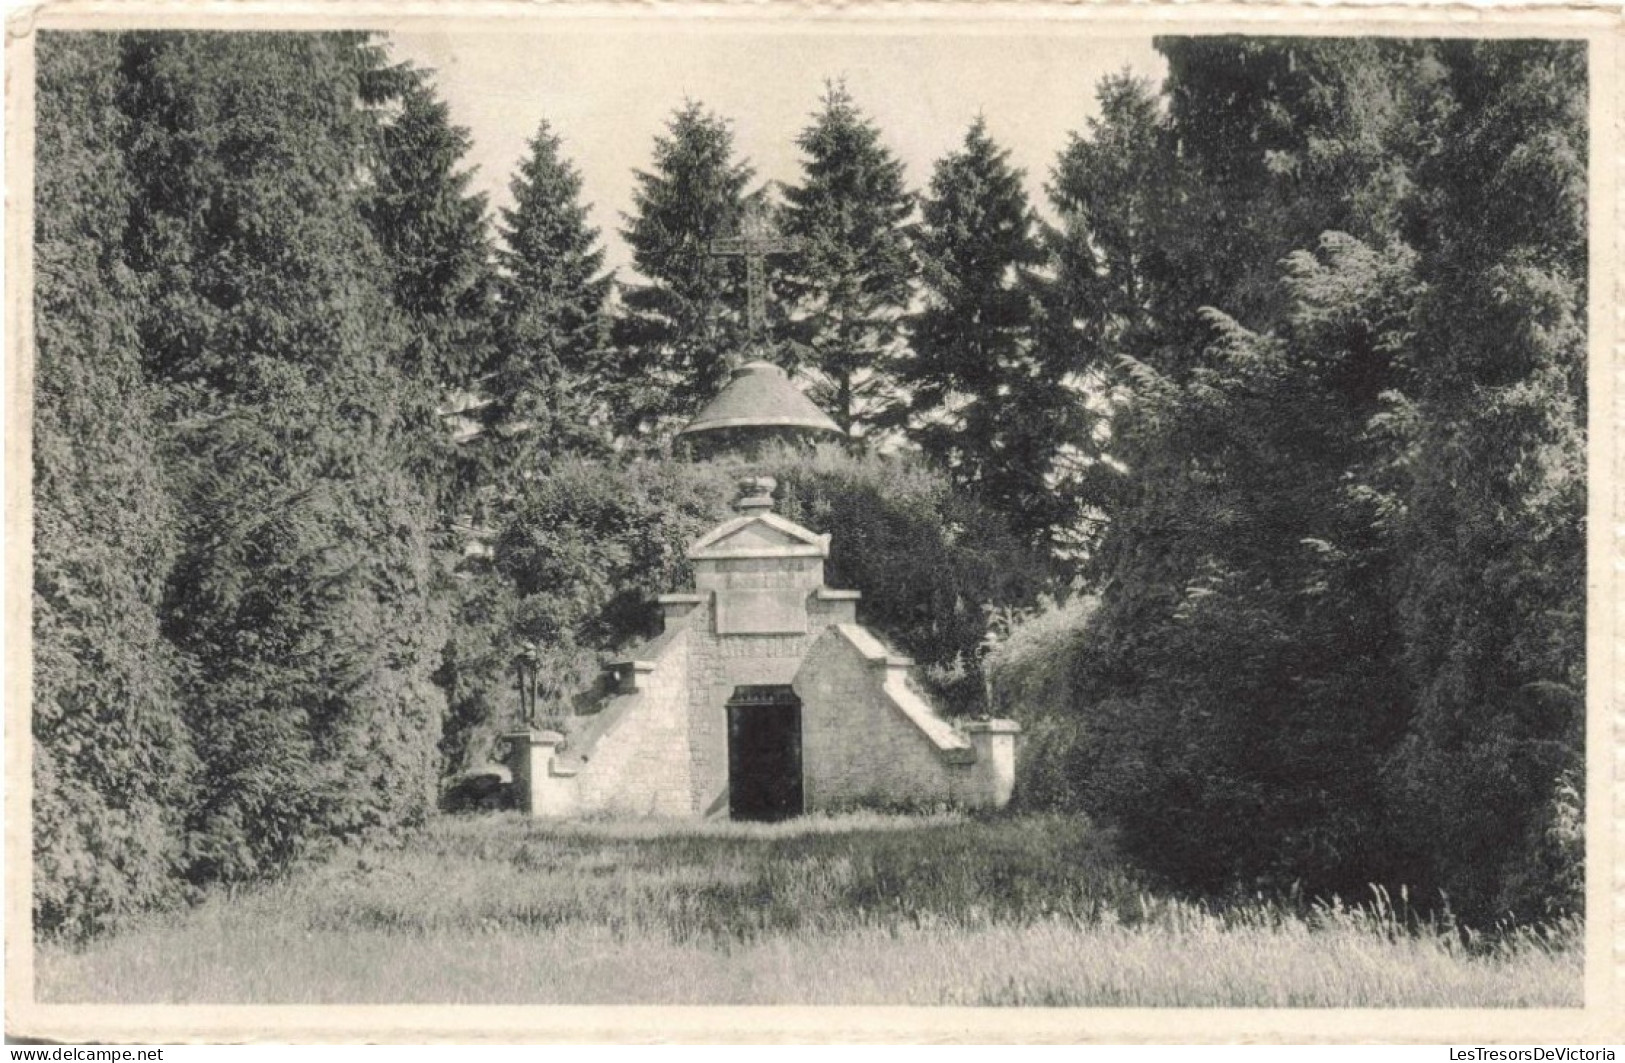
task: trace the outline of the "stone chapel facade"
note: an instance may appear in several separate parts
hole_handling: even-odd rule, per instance
[[[911,676],[912,661],[892,655],[856,618],[860,593],[824,585],[831,535],[815,533],[773,512],[772,479],[744,479],[736,515],[693,542],[688,554],[695,571],[695,587],[659,596],[665,631],[606,669],[608,695],[575,735],[529,730],[507,737],[518,803],[535,816],[559,817],[591,814],[777,820],[808,812],[865,804],[942,803],[968,807],[1002,807],[1012,794],[1018,724],[1002,719],[953,726],[935,711]],[[750,445],[753,430],[781,439],[787,429],[823,434],[840,431],[774,367],[755,362],[736,371],[733,382],[683,432],[692,436],[726,429],[732,447]]]

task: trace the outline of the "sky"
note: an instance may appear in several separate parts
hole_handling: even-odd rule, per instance
[[[436,70],[435,82],[456,123],[470,129],[474,144],[467,161],[478,168],[473,182],[497,208],[509,204],[508,183],[540,121],[547,119],[583,178],[583,195],[607,249],[607,265],[625,271],[630,257],[618,233],[631,206],[635,170],[650,168],[654,140],[685,99],[695,99],[733,122],[736,153],[753,164],[759,180],[798,181],[801,155],[793,142],[817,108],[827,79],[843,78],[859,107],[877,123],[885,143],[905,164],[911,189],[925,189],[934,161],[958,146],[975,115],[984,115],[991,134],[1026,172],[1028,193],[1040,207],[1043,187],[1057,154],[1095,111],[1094,87],[1102,76],[1128,69],[1159,83],[1166,69],[1147,36],[1109,36],[1091,26],[945,27],[830,26],[792,29],[755,23],[664,24],[636,23],[529,23],[494,29],[392,33],[393,55]]]

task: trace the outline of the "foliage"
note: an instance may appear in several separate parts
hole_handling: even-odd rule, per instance
[[[131,178],[118,148],[128,129],[116,106],[119,41],[111,35],[43,33],[38,36],[35,261],[33,673],[33,916],[37,934],[79,936],[116,924],[135,911],[175,900],[184,842],[184,814],[197,764],[178,710],[175,656],[159,635],[163,579],[177,546],[176,514],[161,473],[151,391],[142,377],[137,315],[142,286],[120,260]]]
[[[449,633],[433,678],[445,695],[446,712],[438,742],[442,781],[482,765],[490,758],[497,736],[518,720],[515,663],[522,642],[514,634],[515,596],[511,585],[491,570],[487,562],[471,561],[457,573],[458,596]]]
[[[1003,516],[954,488],[950,481],[925,463],[905,456],[851,455],[834,448],[821,448],[812,461],[790,453],[766,465],[779,482],[780,513],[813,529],[833,533],[826,579],[832,586],[862,591],[859,618],[915,658],[946,711],[960,716],[986,712],[979,656],[987,634],[990,608],[1028,606],[1049,586],[1055,574],[1049,558],[1013,534]]]
[[[1149,260],[1159,250],[1151,238],[1170,174],[1165,167],[1162,108],[1150,82],[1125,73],[1104,77],[1097,90],[1100,113],[1088,120],[1085,134],[1074,134],[1058,158],[1046,191],[1062,222],[1045,233],[1057,275],[1049,324],[1071,337],[1071,343],[1053,343],[1055,356],[1073,347],[1078,371],[1086,371],[1114,348],[1133,344],[1133,334],[1146,328],[1148,289],[1156,274]]]
[[[1189,469],[1186,483],[1167,483],[1156,518],[1183,532],[1156,561],[1177,570],[1181,584],[1157,588],[1166,620],[1139,617],[1131,630],[1113,610],[1101,619],[1100,644],[1114,655],[1133,653],[1145,678],[1134,692],[1105,698],[1091,727],[1094,801],[1124,827],[1131,851],[1211,888],[1240,872],[1283,887],[1303,875],[1319,887],[1350,891],[1392,869],[1375,865],[1382,819],[1375,783],[1379,758],[1396,741],[1404,698],[1391,671],[1370,666],[1392,652],[1392,607],[1365,587],[1386,580],[1389,560],[1372,540],[1370,506],[1344,493],[1361,466],[1362,394],[1338,387],[1351,360],[1379,355],[1409,324],[1391,310],[1411,281],[1408,255],[1386,258],[1346,238],[1330,238],[1321,257],[1300,259],[1288,281],[1302,300],[1280,336],[1262,336],[1214,316],[1221,337],[1187,388],[1141,400]]]
[[[1580,907],[1572,851],[1551,845],[1561,787],[1582,776],[1585,702],[1585,616],[1587,197],[1586,74],[1581,47],[1567,43],[1498,45],[1487,43],[1439,48],[1452,105],[1438,121],[1438,149],[1419,170],[1429,195],[1417,205],[1416,229],[1428,290],[1419,313],[1417,416],[1406,428],[1398,491],[1405,503],[1393,520],[1403,665],[1415,697],[1415,718],[1388,774],[1406,837],[1429,839],[1417,852],[1423,871],[1469,910],[1532,916]]]
[[[654,597],[690,581],[685,553],[688,542],[727,515],[734,488],[733,472],[719,466],[567,456],[553,463],[547,475],[519,483],[489,561],[467,565],[461,575],[464,605],[438,674],[451,706],[441,750],[451,771],[467,768],[489,757],[494,736],[520,723],[515,662],[528,643],[537,650],[537,705],[542,715],[567,715],[586,708],[596,692],[599,666],[611,655],[658,628]]]
[[[882,145],[878,128],[863,115],[842,83],[829,84],[820,110],[796,140],[804,155],[802,184],[784,190],[783,232],[802,241],[786,267],[785,296],[792,308],[787,331],[809,355],[824,384],[816,396],[848,435],[860,438],[891,401],[889,363],[899,355],[904,315],[911,297],[915,270],[907,224],[914,202],[905,186],[903,164]]]
[[[1170,67],[1164,114],[1121,78],[1102,84],[1102,118],[1065,151],[1051,192],[1063,213],[1057,291],[1078,321],[1074,341],[1112,390],[1106,533],[1089,567],[1102,604],[1076,649],[1070,680],[1080,806],[1121,829],[1125,850],[1145,865],[1195,888],[1273,886],[1349,892],[1374,879],[1450,898],[1475,923],[1573,909],[1558,889],[1576,852],[1556,788],[1578,768],[1582,696],[1584,171],[1583,68],[1567,46],[1203,38],[1160,41]],[[1121,180],[1139,171],[1153,177],[1126,194]]]
[[[436,96],[429,72],[404,65],[366,70],[358,89],[380,116],[370,182],[358,205],[378,246],[390,279],[389,290],[407,330],[396,352],[403,413],[413,425],[408,442],[419,454],[413,468],[436,489],[438,508],[447,514],[467,507],[479,477],[441,424],[441,411],[449,400],[478,388],[494,362],[494,269],[485,195],[469,191],[473,172],[459,168],[473,143],[467,130],[451,124],[448,105]]]
[[[403,372],[409,380],[452,388],[473,387],[487,368],[493,278],[486,196],[469,191],[473,171],[460,168],[473,142],[467,129],[451,124],[448,105],[436,96],[430,72],[404,65],[373,70],[359,87],[381,107],[395,109],[380,122],[376,163],[360,207],[389,269],[395,301],[417,328],[401,350]]]
[[[1016,790],[1012,797],[1013,806],[1026,810],[1073,811],[1084,805],[1083,787],[1087,778],[1089,736],[1082,719],[1081,707],[1073,703],[1077,684],[1072,670],[1087,651],[1091,623],[1101,603],[1096,597],[1074,593],[1061,601],[1044,595],[1035,608],[994,612],[983,659],[989,694],[989,711],[996,716],[1014,718],[1022,727],[1017,749]]]
[[[452,705],[445,747],[453,765],[465,767],[480,761],[494,735],[518,722],[514,662],[527,642],[538,650],[538,706],[543,715],[567,715],[587,708],[600,689],[594,684],[600,663],[660,630],[655,596],[693,585],[686,549],[700,535],[729,516],[743,466],[724,462],[688,463],[570,458],[557,463],[548,476],[523,484],[488,568],[472,567],[465,575],[468,606],[440,672]],[[829,585],[861,591],[860,617],[918,660],[946,708],[961,715],[983,711],[978,649],[986,636],[988,615],[979,602],[1026,606],[1046,584],[1047,563],[1016,540],[996,516],[952,490],[947,480],[918,462],[874,455],[858,457],[830,448],[809,459],[798,450],[769,453],[751,469],[779,478],[778,513],[834,535],[826,576]]]
[[[828,581],[864,592],[863,618],[915,657],[951,712],[1009,711],[1028,725],[1021,801],[1083,811],[1117,831],[1128,857],[1172,883],[1217,894],[1262,888],[1350,895],[1375,880],[1450,899],[1467,922],[1565,917],[1582,903],[1588,90],[1583,49],[1569,42],[1202,37],[1159,41],[1170,74],[1159,92],[1125,74],[1101,82],[1099,114],[1061,151],[1047,188],[1057,223],[1038,226],[1016,170],[979,120],[935,169],[915,227],[900,165],[842,87],[832,87],[800,139],[805,171],[780,217],[803,251],[771,270],[780,361],[811,360],[841,421],[864,434],[897,427],[923,455],[768,454],[750,470],[778,477],[782,513],[835,536]],[[35,917],[42,933],[85,934],[181,896],[192,882],[261,878],[336,840],[397,831],[427,813],[437,773],[474,765],[512,716],[514,656],[536,643],[548,712],[565,712],[604,658],[653,628],[652,595],[687,584],[686,544],[726,514],[740,466],[636,460],[720,387],[730,359],[746,351],[743,264],[712,251],[763,200],[724,120],[691,101],[675,113],[638,185],[625,232],[640,277],[615,304],[577,174],[544,124],[515,178],[498,253],[463,161],[470,145],[423,71],[391,63],[365,34],[138,33],[41,37],[37,217],[34,642]],[[448,527],[472,510],[496,532],[494,557],[463,559],[452,587]],[[442,429],[442,406],[480,391],[485,445],[454,451]],[[1067,576],[1084,593],[1031,610]]]
[[[1043,262],[1033,216],[1017,171],[978,118],[967,132],[961,149],[938,160],[924,201],[918,243],[925,304],[910,322],[910,350],[898,363],[898,378],[909,397],[904,415],[910,436],[960,484],[972,489],[1037,541],[1068,515],[1047,481],[1058,446],[1073,434],[1067,423],[1075,406],[1033,356],[1039,305],[1032,271]]]
[[[1036,356],[1046,378],[1069,405],[1058,431],[1051,489],[1074,500],[1077,513],[1054,530],[1063,548],[1086,555],[1098,547],[1102,514],[1113,509],[1130,483],[1112,457],[1114,435],[1126,411],[1113,399],[1121,355],[1146,351],[1160,324],[1149,317],[1162,272],[1156,266],[1177,233],[1158,231],[1166,219],[1170,182],[1179,171],[1169,169],[1160,101],[1150,83],[1124,73],[1103,78],[1098,89],[1099,115],[1089,118],[1084,135],[1074,134],[1057,159],[1046,191],[1060,222],[1042,227],[1051,276],[1038,290],[1042,305]]]
[[[403,405],[416,422],[405,440],[429,459],[425,469],[435,490],[436,540],[443,558],[464,546],[457,534],[481,533],[500,480],[518,455],[501,429],[517,420],[514,398],[503,390],[505,353],[514,348],[513,297],[497,271],[485,195],[469,192],[473,172],[461,168],[472,143],[468,130],[451,124],[448,105],[436,96],[430,72],[403,65],[370,71],[371,93],[382,116],[374,177],[360,206],[392,275],[391,292],[407,331],[398,359]],[[440,768],[455,771],[465,760],[458,738],[467,732],[458,717],[471,711],[457,665],[475,651],[477,636],[503,604],[499,588],[464,573],[460,579],[438,581],[435,596],[450,600],[451,628],[433,679],[445,692],[448,716],[442,728]],[[459,445],[444,416],[455,410],[483,432],[473,446]]]
[[[514,522],[498,543],[496,564],[526,601],[520,628],[533,639],[555,642],[580,640],[610,649],[652,632],[654,596],[691,581],[685,554],[688,543],[726,516],[735,491],[728,469],[715,466],[633,461],[616,466],[577,461],[558,468],[556,474],[527,488]]]
[[[191,874],[198,879],[240,880],[277,870],[317,845],[419,821],[432,798],[441,698],[428,676],[444,632],[429,539],[435,513],[405,460],[410,432],[395,355],[402,343],[378,248],[363,220],[360,172],[376,135],[375,116],[360,104],[363,80],[380,65],[376,49],[354,34],[140,33],[126,38],[122,105],[130,121],[129,160],[138,185],[132,202],[131,263],[151,285],[141,307],[146,369],[164,395],[166,454],[183,516],[181,549],[168,581],[163,628],[183,658],[185,715],[197,746],[207,751],[198,799],[191,811]]]

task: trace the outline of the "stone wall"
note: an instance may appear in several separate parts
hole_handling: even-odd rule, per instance
[[[822,586],[824,561],[818,557],[771,557],[762,558],[697,559],[693,562],[697,589],[703,592],[716,590],[797,588],[810,592]]]
[[[694,813],[706,816],[727,814],[727,704],[737,687],[748,685],[790,685],[812,645],[828,626],[852,621],[857,593],[824,591],[808,594],[806,635],[716,635],[714,617],[714,599],[709,594],[682,617],[690,632],[689,695],[692,700],[689,729],[691,803]],[[804,740],[803,763],[809,755]]]
[[[567,768],[562,776],[555,769],[555,758],[565,736],[556,732],[527,729],[504,736],[516,803],[521,810],[538,817],[561,817],[573,815],[579,811],[575,774]]]
[[[949,802],[968,786],[974,751],[943,721],[932,716],[937,728],[916,718],[909,708],[930,713],[923,703],[907,706],[901,686],[907,665],[887,656],[877,642],[857,628],[841,625],[827,629],[811,649],[793,685],[802,702],[805,800],[808,810],[825,809],[864,801],[884,803]]]
[[[715,701],[714,688],[720,681],[720,664],[716,639],[712,631],[712,610],[709,594],[689,616],[694,634],[687,677],[689,706],[689,762],[687,775],[690,785],[690,808],[695,815],[727,815],[727,723],[724,709]]]
[[[579,805],[582,811],[661,816],[688,816],[693,813],[690,778],[689,721],[687,700],[691,661],[690,640],[686,632],[664,644],[652,670],[635,673],[636,689],[605,712],[615,714],[584,734],[575,753]]]
[[[1000,782],[987,773],[1008,756],[992,757],[967,738],[937,716],[908,681],[909,662],[888,655],[877,639],[851,621],[856,595],[825,591],[807,596],[808,634],[717,635],[714,594],[701,594],[668,615],[668,631],[614,671],[624,686],[559,761],[563,770],[574,772],[579,811],[645,815],[725,817],[728,810],[727,703],[739,686],[790,685],[802,700],[802,747],[805,806],[809,811],[865,802],[1001,804]]]

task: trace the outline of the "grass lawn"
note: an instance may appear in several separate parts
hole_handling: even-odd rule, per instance
[[[141,925],[83,948],[44,946],[37,952],[38,999],[43,1002],[294,1003],[1175,1005],[1274,1006],[1579,1006],[1582,986],[1581,930],[1575,923],[1485,949],[1467,949],[1455,933],[1405,931],[1387,908],[1322,906],[1300,913],[1265,904],[1224,911],[1155,896],[1141,887],[1091,828],[1077,820],[1037,817],[994,820],[861,814],[778,824],[539,823],[504,814],[442,819],[402,850],[349,853],[288,880]]]

